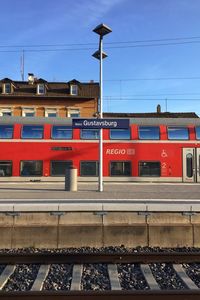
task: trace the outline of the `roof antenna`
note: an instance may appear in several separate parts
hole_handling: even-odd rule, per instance
[[[20,63],[20,69],[22,81],[24,81],[24,49],[22,52]]]

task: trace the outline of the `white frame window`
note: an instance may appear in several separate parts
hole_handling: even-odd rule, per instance
[[[0,116],[12,116],[12,112],[11,108],[0,108]]]
[[[78,108],[69,108],[68,111],[68,117],[73,118],[80,117],[80,109]]]
[[[78,95],[78,86],[76,85],[71,85],[70,88],[70,94],[73,95]]]
[[[55,108],[46,108],[45,111],[45,117],[57,117],[58,115],[58,110]]]
[[[3,93],[6,94],[10,94],[12,92],[11,83],[4,83],[3,86]]]
[[[45,85],[43,83],[39,83],[38,85],[37,83],[37,94],[45,94]]]
[[[22,108],[22,117],[34,117],[35,115],[35,109],[33,108]]]

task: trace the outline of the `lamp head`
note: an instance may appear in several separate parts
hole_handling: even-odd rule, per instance
[[[113,31],[106,25],[102,23],[102,24],[99,25],[92,31],[98,34],[102,37],[105,35],[110,33],[111,32]]]

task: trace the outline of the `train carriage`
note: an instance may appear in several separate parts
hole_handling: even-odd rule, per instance
[[[133,182],[137,181],[156,182],[200,182],[200,118],[130,118],[130,129],[103,129],[103,175],[105,181],[128,181]],[[36,180],[47,181],[60,181],[64,179],[66,169],[72,165],[78,169],[78,181],[97,181],[99,164],[98,160],[99,156],[99,131],[96,129],[72,129],[72,120],[69,118],[9,117],[0,117],[0,181],[32,181]]]

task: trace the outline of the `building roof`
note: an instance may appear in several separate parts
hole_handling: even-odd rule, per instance
[[[24,97],[54,97],[77,98],[75,97],[81,98],[97,98],[99,94],[99,83],[95,82],[81,83],[74,79],[68,82],[48,82],[41,78],[34,78],[33,82],[27,81],[14,81],[8,78],[3,78],[5,79],[0,80],[0,97],[12,97],[17,96]],[[11,82],[14,88],[11,94],[2,94],[2,88],[4,83]],[[37,84],[42,83],[45,83],[46,93],[43,95],[37,95]],[[70,85],[77,84],[78,86],[78,95],[76,96],[70,94]]]
[[[103,115],[104,118],[138,118],[199,118],[197,114],[194,112],[178,112],[174,113],[168,112],[161,112],[143,113],[114,113],[107,112],[103,113]]]

